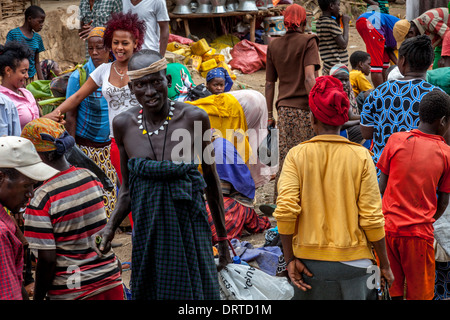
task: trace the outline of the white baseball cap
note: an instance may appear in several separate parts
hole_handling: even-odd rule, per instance
[[[59,171],[48,165],[43,163],[32,142],[26,138],[15,136],[2,136],[0,139],[0,168],[11,168],[15,169],[24,175],[36,181],[44,181],[59,173]]]

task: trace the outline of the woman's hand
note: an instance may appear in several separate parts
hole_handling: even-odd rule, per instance
[[[287,266],[288,275],[293,284],[301,290],[304,291],[311,289],[311,286],[304,282],[302,274],[304,274],[310,277],[314,276],[312,274],[300,260],[296,258],[295,258],[289,262]]]

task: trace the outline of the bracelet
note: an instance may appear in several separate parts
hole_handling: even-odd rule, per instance
[[[294,256],[292,256],[291,259],[289,259],[286,263],[286,271],[288,266],[294,259],[295,261],[296,257]]]
[[[217,240],[218,242],[228,240],[228,237],[217,237]]]

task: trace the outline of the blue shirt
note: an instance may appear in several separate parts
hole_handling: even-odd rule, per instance
[[[28,74],[31,79],[36,74],[35,55],[38,53],[45,51],[45,49],[42,38],[38,33],[34,32],[32,38],[29,38],[24,35],[20,29],[20,27],[15,28],[9,31],[6,37],[6,42],[11,41],[16,41],[24,43],[29,47],[32,52],[32,54],[29,59],[30,64]]]
[[[399,21],[400,19],[394,16],[389,14],[381,13],[374,11],[370,11],[372,12],[367,12],[362,14],[357,18],[366,18],[385,39],[385,46],[391,48],[397,48],[397,43],[395,39],[393,34],[393,30],[395,23]]]
[[[11,100],[6,96],[0,92],[0,137],[5,135],[8,136],[21,136],[21,128],[20,121],[17,108],[15,106],[12,100]]]
[[[424,95],[435,89],[441,90],[424,80],[418,79],[412,80],[389,80],[382,84],[372,91],[365,101],[362,110],[360,123],[365,126],[374,128],[373,143],[373,147],[372,151],[374,154],[373,159],[376,164],[390,136],[395,132],[406,131],[417,129],[419,122],[419,105]],[[377,172],[379,176],[378,168]]]
[[[110,130],[108,112],[108,104],[102,93],[102,88],[100,87],[80,103],[77,110],[76,136],[87,139],[94,142],[103,143],[110,141]],[[80,75],[78,70],[75,70],[69,77],[66,94],[66,98],[68,98],[80,89]],[[86,79],[89,77],[90,73],[94,71],[95,67],[91,59],[82,67],[86,70]]]

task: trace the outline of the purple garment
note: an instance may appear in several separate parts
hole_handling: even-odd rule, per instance
[[[234,189],[249,199],[254,199],[255,195],[255,185],[249,169],[240,156],[232,143],[225,139],[220,137],[215,139],[213,143],[215,151],[216,163],[216,168],[219,178],[230,183]]]
[[[278,269],[280,262],[280,258],[283,254],[280,247],[276,246],[269,246],[258,248],[254,248],[253,245],[246,241],[240,241],[236,239],[229,240],[230,241],[237,255],[245,262],[256,261],[260,269],[270,275],[275,276],[279,270]]]

